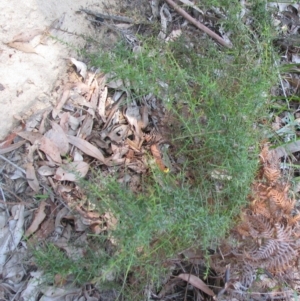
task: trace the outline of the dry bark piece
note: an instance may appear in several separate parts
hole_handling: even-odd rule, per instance
[[[66,134],[67,132],[68,134],[69,127],[68,120],[69,122],[70,113],[68,112],[64,112],[60,117],[60,126]]]
[[[105,107],[108,94],[108,88],[105,86],[103,90],[100,91],[99,101],[98,108],[98,112],[104,123],[106,123],[105,111]]]

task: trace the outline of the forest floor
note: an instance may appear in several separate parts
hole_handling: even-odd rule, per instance
[[[0,65],[5,65],[6,76],[0,79],[0,89],[2,94],[0,160],[0,265],[1,271],[0,300],[218,300],[297,300],[299,288],[299,203],[300,121],[298,89],[300,84],[298,46],[299,17],[297,5],[269,3],[260,0],[231,2],[218,0],[210,1],[153,1],[136,0],[97,5],[90,3],[44,3],[36,2],[19,8],[20,21],[15,27],[9,22],[5,25]],[[0,18],[12,16],[12,4],[3,7]],[[24,15],[31,21],[25,27]]]

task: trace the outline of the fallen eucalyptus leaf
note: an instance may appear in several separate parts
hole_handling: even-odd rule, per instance
[[[4,265],[6,261],[8,254],[14,251],[17,247],[23,235],[24,217],[24,209],[25,209],[24,205],[16,205],[12,207],[11,212],[12,217],[9,221],[8,227],[3,228],[0,233],[1,240],[0,241],[0,272],[2,275]]]
[[[40,175],[45,176],[50,176],[55,174],[55,172],[54,168],[52,168],[48,166],[41,166],[41,168],[40,166],[38,170],[37,170]]]
[[[43,30],[39,29],[32,29],[26,32],[23,32],[13,37],[13,41],[12,39],[11,43],[16,42],[28,42],[36,36],[43,33]]]
[[[25,142],[27,141],[23,140],[21,141],[20,141],[16,143],[12,144],[9,146],[4,148],[0,148],[0,155],[10,152],[16,149],[25,144]]]
[[[80,138],[68,135],[67,135],[69,142],[78,148],[86,154],[97,159],[103,163],[104,164],[106,164],[106,160],[100,150],[87,141],[84,140]]]
[[[53,119],[55,119],[62,108],[68,99],[70,94],[70,86],[67,85],[58,103],[54,109],[53,107],[52,114]]]
[[[21,132],[17,133],[17,135],[29,141],[30,141],[31,144],[34,144],[35,142],[43,137],[43,135],[37,132],[31,132],[23,131],[25,132]]]
[[[32,272],[29,274],[33,277],[29,279],[29,280],[26,287],[22,292],[20,297],[22,300],[31,301],[36,301],[40,292],[40,288],[42,283],[46,281],[46,279],[43,279],[43,272],[38,270],[39,271]]]
[[[29,43],[17,42],[10,42],[6,44],[7,46],[23,52],[26,53],[33,53],[37,54],[34,47],[30,44]]]
[[[5,282],[14,283],[15,285],[20,283],[25,275],[26,273],[24,267],[22,263],[25,259],[25,251],[26,253],[24,246],[17,250],[19,251],[10,255],[10,256],[4,267],[2,275],[3,279],[5,279]]]
[[[160,170],[164,172],[168,172],[168,168],[165,165],[162,159],[161,152],[157,144],[152,144],[150,147],[151,152]]]
[[[86,64],[71,57],[69,58],[70,60],[76,67],[77,72],[83,77],[84,80],[86,78],[87,70],[87,66]]]
[[[59,150],[61,156],[62,155],[63,156],[67,154],[69,150],[69,146],[68,139],[65,133],[61,127],[56,123],[52,121],[51,122],[52,129],[47,132],[46,132],[44,136],[48,138],[56,145]]]
[[[56,174],[53,178],[60,181],[78,181],[78,180],[86,175],[89,169],[89,164],[85,162],[81,161],[77,162],[73,162],[68,164],[62,165],[56,170]]]
[[[42,223],[46,216],[45,209],[47,205],[48,204],[44,201],[43,200],[40,204],[36,214],[33,221],[30,226],[25,233],[25,234],[27,237],[31,235],[38,230],[39,227],[41,223]]]
[[[30,187],[34,190],[32,191],[38,192],[39,190],[39,183],[36,176],[35,171],[35,170],[32,163],[28,163],[26,166],[26,178]]]
[[[188,282],[195,287],[201,290],[208,295],[213,296],[215,296],[214,292],[199,278],[197,276],[185,273],[186,274],[181,274],[177,276],[179,278],[187,282]]]
[[[43,151],[46,154],[55,162],[61,164],[62,161],[60,155],[60,151],[58,147],[48,138],[46,137],[42,137],[39,142],[39,149]]]

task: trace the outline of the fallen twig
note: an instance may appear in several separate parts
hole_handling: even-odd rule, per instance
[[[4,160],[5,161],[13,166],[24,174],[26,174],[26,171],[25,170],[14,163],[12,162],[8,159],[0,154],[0,159]]]
[[[136,22],[132,19],[127,17],[114,15],[107,15],[96,12],[90,11],[92,10],[84,9],[80,9],[80,11],[82,11],[86,13],[87,14],[92,15],[98,18],[103,19],[113,20],[116,21],[128,23],[134,23]]]
[[[229,44],[223,39],[218,35],[204,25],[199,22],[191,16],[184,10],[180,7],[172,0],[164,0],[170,5],[182,16],[198,28],[205,32],[206,33],[222,45],[229,48],[232,48],[232,45]]]

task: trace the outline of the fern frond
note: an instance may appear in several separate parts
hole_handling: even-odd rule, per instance
[[[292,217],[288,220],[288,225],[292,227],[296,226],[300,220],[300,214],[298,214]]]
[[[264,175],[267,181],[271,183],[275,183],[280,178],[281,174],[280,170],[274,168],[266,167],[264,169]]]
[[[276,235],[277,239],[280,241],[291,241],[291,239],[292,229],[289,227],[285,227],[285,226],[278,223],[275,223]]]
[[[252,251],[249,255],[249,259],[252,261],[258,261],[260,260],[269,258],[276,252],[277,248],[277,243],[276,241],[272,239],[269,239],[265,241],[263,245],[253,252]]]

